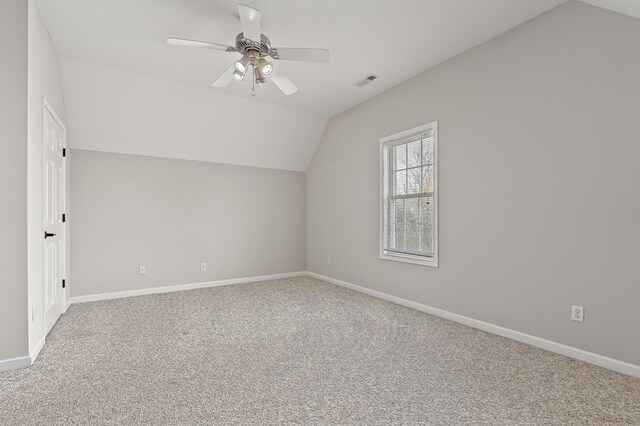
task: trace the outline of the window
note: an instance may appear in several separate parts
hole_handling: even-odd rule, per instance
[[[381,146],[381,239],[380,258],[432,266],[437,266],[437,121],[386,137],[380,140]]]

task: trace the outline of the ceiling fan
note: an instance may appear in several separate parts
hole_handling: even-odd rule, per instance
[[[242,82],[247,74],[251,69],[253,82],[252,95],[255,96],[255,85],[261,85],[266,83],[266,75],[286,96],[295,93],[298,89],[288,78],[280,74],[273,74],[273,64],[267,60],[267,56],[277,60],[285,60],[311,62],[329,62],[329,51],[325,49],[293,48],[280,48],[272,47],[270,41],[261,31],[261,13],[257,10],[245,5],[239,4],[238,9],[243,31],[236,36],[235,47],[216,43],[207,42],[176,38],[168,38],[167,43],[171,45],[203,48],[226,51],[231,53],[238,52],[243,56],[229,67],[211,86],[221,88],[227,86],[234,78]]]

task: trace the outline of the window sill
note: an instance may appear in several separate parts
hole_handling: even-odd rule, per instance
[[[396,254],[389,254],[382,252],[379,257],[383,260],[387,260],[400,262],[432,267],[438,267],[438,262],[437,257],[431,258],[422,258],[415,256]]]

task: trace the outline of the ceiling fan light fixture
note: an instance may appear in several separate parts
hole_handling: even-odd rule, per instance
[[[264,58],[262,58],[258,61],[258,65],[264,75],[268,75],[272,73],[273,69],[273,67],[271,63]]]
[[[257,85],[261,85],[266,83],[266,80],[263,72],[261,67],[257,66],[259,67],[255,67],[255,82]]]
[[[238,72],[242,73],[243,77],[247,70],[251,60],[248,56],[245,55],[239,60],[235,62],[235,67]]]
[[[244,78],[246,71],[244,72],[242,72],[236,69],[233,73],[233,75],[237,80],[242,81]]]
[[[325,49],[305,48],[281,48],[273,47],[268,37],[261,33],[261,14],[258,10],[240,3],[237,7],[243,31],[236,35],[235,46],[187,39],[170,38],[166,41],[172,45],[221,50],[241,56],[228,67],[211,85],[217,88],[224,88],[233,80],[243,81],[249,71],[252,85],[252,95],[255,95],[255,85],[262,85],[266,83],[266,75],[286,96],[291,95],[298,90],[296,86],[280,72],[273,74],[273,65],[267,58],[274,60],[313,62],[329,62],[329,51]]]

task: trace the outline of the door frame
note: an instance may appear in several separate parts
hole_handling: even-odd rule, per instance
[[[67,150],[67,156],[63,157],[62,166],[62,188],[63,208],[65,215],[65,222],[62,228],[62,234],[61,238],[63,246],[62,253],[64,257],[62,264],[62,275],[66,285],[62,290],[63,297],[60,315],[64,314],[68,306],[68,263],[69,250],[68,231],[68,220],[69,212],[67,208],[68,204],[67,193],[67,175],[68,171],[67,166],[68,151],[67,138],[67,130],[66,126],[49,101],[43,95],[42,136],[42,149],[41,168],[43,172],[42,179],[43,196],[42,215],[42,234],[44,234],[46,222],[44,196],[46,191],[45,178],[45,153],[46,129],[45,124],[46,114],[50,115],[63,131],[63,137],[62,148]],[[45,246],[43,239],[42,252],[43,254],[41,267],[43,272],[41,285],[42,293],[42,303],[40,308],[42,320],[43,333],[46,333],[45,296],[46,292],[44,270],[45,272]]]

